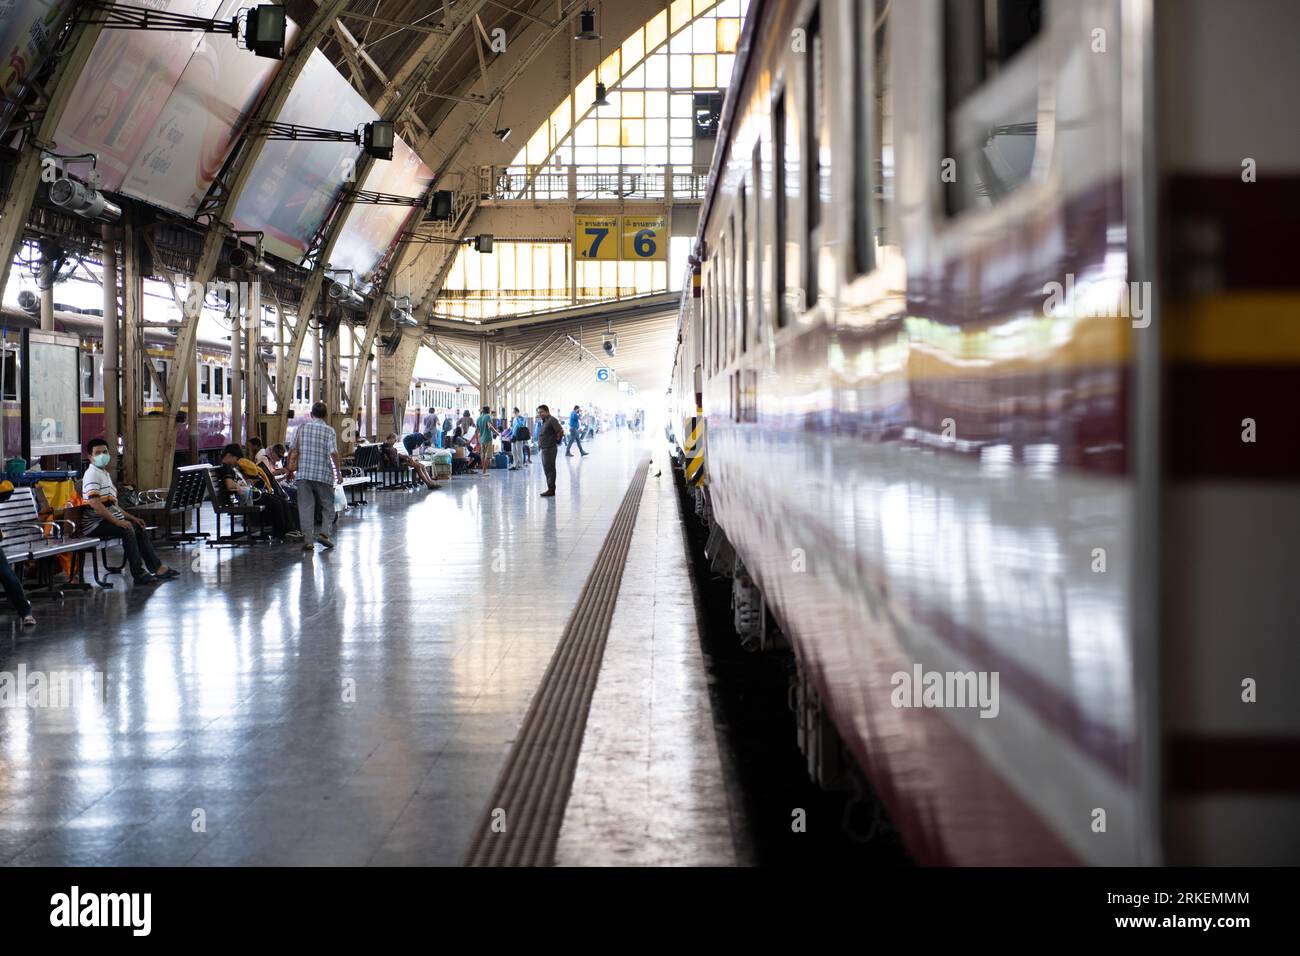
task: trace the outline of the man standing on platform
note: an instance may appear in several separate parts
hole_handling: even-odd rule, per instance
[[[430,408],[423,418],[422,426],[421,430],[426,437],[428,445],[434,446],[437,440],[438,418],[436,408]]]
[[[540,494],[544,497],[555,497],[556,473],[556,462],[559,443],[564,436],[563,428],[557,419],[551,416],[548,405],[540,405],[537,410],[539,419],[539,424],[537,441],[547,482],[547,490]]]
[[[311,408],[311,418],[297,429],[293,441],[287,473],[290,477],[296,476],[300,525],[304,538],[303,551],[314,552],[313,537],[328,549],[333,549],[334,543],[324,531],[326,518],[334,514],[334,486],[341,483],[342,477],[337,451],[337,438],[333,427],[326,422],[327,408],[324,402],[317,401]],[[314,518],[318,509],[321,516],[321,530],[317,531]]]

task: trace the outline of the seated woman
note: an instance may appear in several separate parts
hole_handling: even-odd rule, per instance
[[[251,504],[253,500],[252,491],[253,484],[262,489],[264,493],[258,503],[264,506],[267,519],[271,526],[273,536],[278,539],[301,539],[302,535],[297,529],[290,513],[291,509],[287,500],[276,495],[273,489],[267,488],[260,474],[252,462],[245,459],[241,445],[230,443],[223,448],[218,476],[222,486],[231,496],[231,500],[243,504]],[[244,462],[246,462],[252,474],[246,473]]]
[[[458,426],[453,433],[452,444],[455,458],[467,461],[470,469],[476,468],[481,463],[481,459],[477,452],[472,449],[469,442],[464,436],[462,427]]]
[[[396,433],[390,433],[380,447],[380,452],[387,464],[391,467],[406,465],[412,468],[423,483],[430,489],[438,487],[430,475],[424,464],[417,459],[398,451],[396,445],[397,437]]]

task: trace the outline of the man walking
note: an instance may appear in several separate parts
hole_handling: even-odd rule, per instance
[[[342,481],[335,430],[326,422],[327,408],[324,402],[317,401],[311,408],[311,418],[298,428],[293,440],[287,473],[291,477],[296,476],[300,525],[304,538],[303,551],[314,552],[313,538],[327,549],[333,549],[334,544],[323,528],[326,517],[334,514],[334,486]],[[318,508],[323,526],[317,531],[315,517]]]
[[[576,442],[582,456],[588,455],[582,445],[581,438],[581,423],[580,406],[575,405],[569,416],[569,435],[566,444],[566,457],[571,456],[571,447]]]
[[[436,441],[438,422],[437,410],[434,408],[430,408],[423,418],[421,430],[426,437],[427,443],[433,446]]]
[[[557,419],[551,416],[548,405],[540,405],[537,410],[539,418],[538,435],[537,439],[547,483],[547,490],[540,494],[544,497],[555,497],[556,471],[556,462],[559,442],[564,437],[563,428]]]
[[[475,424],[479,440],[479,452],[482,463],[482,477],[487,477],[494,451],[493,444],[493,439],[498,433],[493,421],[490,406],[482,406],[481,412]]]

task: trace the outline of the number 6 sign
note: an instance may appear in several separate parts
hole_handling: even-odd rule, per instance
[[[667,217],[663,215],[656,216],[621,216],[621,258],[625,260],[667,260]]]

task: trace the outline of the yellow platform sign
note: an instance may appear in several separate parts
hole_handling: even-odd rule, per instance
[[[625,260],[667,261],[668,242],[667,216],[663,215],[653,216],[634,216],[629,215],[621,217],[621,258]]]
[[[613,261],[618,259],[618,246],[617,237],[619,216],[574,216],[574,247],[580,260]]]

